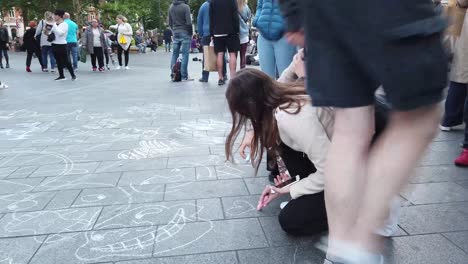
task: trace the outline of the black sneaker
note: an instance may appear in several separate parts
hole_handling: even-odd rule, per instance
[[[71,80],[74,81],[78,80],[77,79],[76,75],[74,76],[73,76]]]
[[[221,78],[218,82],[219,87],[220,86],[225,85],[225,81],[222,79]]]
[[[3,64],[0,64],[0,69],[4,69],[4,68]]]
[[[6,65],[7,70],[9,67],[10,69],[10,66],[8,62]]]
[[[199,82],[206,83],[209,81],[202,78],[201,79],[200,77]]]
[[[56,81],[64,81],[67,79],[64,77],[59,77],[54,80]]]

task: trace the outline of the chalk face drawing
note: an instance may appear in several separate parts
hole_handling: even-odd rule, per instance
[[[147,158],[151,158],[164,157],[169,154],[185,149],[184,145],[181,144],[174,140],[165,140],[167,141],[159,140],[147,140],[143,141],[140,141],[138,148],[135,148],[128,151],[124,151],[118,154],[118,158],[126,160],[131,159],[137,160]]]

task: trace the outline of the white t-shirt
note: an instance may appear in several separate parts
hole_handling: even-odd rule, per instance
[[[94,28],[92,29],[93,35],[93,47],[101,47],[102,45],[101,46],[100,34],[100,30],[98,28]]]

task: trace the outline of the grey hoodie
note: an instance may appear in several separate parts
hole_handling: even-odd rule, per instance
[[[174,34],[175,33],[186,33],[191,35],[192,31],[192,25],[190,7],[186,3],[186,1],[182,0],[174,0],[169,10],[169,24]]]

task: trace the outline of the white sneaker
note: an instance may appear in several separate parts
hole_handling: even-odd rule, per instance
[[[121,66],[117,66],[116,69],[116,70],[120,70],[121,68]]]
[[[440,130],[446,132],[450,132],[452,129],[452,127],[448,127],[440,125],[439,126]]]
[[[125,66],[125,70],[130,70],[130,67],[129,66]]]
[[[0,83],[0,89],[7,89],[8,87],[6,84],[2,83]]]

